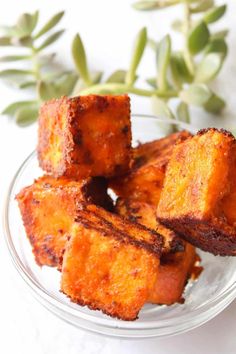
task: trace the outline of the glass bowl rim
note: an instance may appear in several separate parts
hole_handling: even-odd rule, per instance
[[[20,165],[9,185],[5,198],[3,209],[3,231],[6,244],[14,265],[16,269],[25,282],[43,305],[48,308],[47,304],[54,307],[54,314],[66,321],[83,329],[83,327],[67,320],[59,313],[64,313],[68,315],[76,316],[76,318],[84,320],[91,324],[116,330],[137,332],[135,331],[157,330],[167,328],[176,328],[176,331],[165,334],[172,335],[192,329],[206,322],[215,316],[229,304],[236,296],[236,282],[233,283],[222,292],[210,299],[201,306],[186,314],[181,314],[174,318],[170,318],[161,320],[145,322],[145,324],[138,322],[130,322],[122,321],[112,318],[100,318],[93,316],[93,314],[81,312],[71,306],[70,303],[65,303],[51,294],[35,280],[27,270],[19,256],[15,247],[10,230],[9,216],[10,204],[15,184],[29,164],[36,156],[36,150],[34,150]],[[177,121],[173,119],[165,119],[157,117],[153,115],[143,114],[132,114],[132,118],[138,118],[152,120],[166,124],[178,125],[194,133],[197,129],[190,124]],[[111,336],[136,338],[137,337],[142,338],[164,336],[157,333],[150,335],[139,336],[142,333],[132,333],[128,332]],[[209,313],[211,309],[216,307],[225,300],[224,305],[199,323],[190,325],[194,319],[201,315]],[[90,331],[100,333],[95,328]],[[184,321],[185,328],[181,330]],[[41,298],[45,303],[41,302]]]

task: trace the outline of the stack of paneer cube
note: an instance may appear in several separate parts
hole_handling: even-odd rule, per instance
[[[227,132],[210,129],[193,136],[186,131],[178,132],[161,139],[132,147],[130,112],[130,101],[128,95],[112,96],[89,95],[72,98],[65,97],[45,103],[39,113],[38,159],[40,166],[47,174],[36,180],[34,184],[21,190],[17,197],[26,232],[31,243],[36,261],[40,266],[55,266],[61,273],[61,291],[74,302],[124,320],[134,320],[145,303],[169,305],[183,301],[183,291],[188,280],[195,272],[198,261],[195,246],[215,254],[232,255],[236,254],[236,209],[233,204],[236,199],[236,143],[234,137]],[[109,196],[109,188],[117,195],[116,201]]]

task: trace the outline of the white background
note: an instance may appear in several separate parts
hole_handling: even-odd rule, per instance
[[[7,354],[53,354],[85,354],[99,353],[103,354],[150,353],[167,354],[171,353],[180,354],[195,354],[202,353],[227,354],[236,353],[236,339],[235,335],[236,327],[236,303],[231,304],[225,311],[205,325],[188,333],[173,338],[133,341],[108,339],[89,334],[69,326],[53,316],[38,304],[28,292],[12,265],[2,236],[0,250],[1,287],[0,296],[0,353]],[[114,69],[127,67],[132,46],[132,40],[139,29],[143,26],[147,26],[152,37],[159,38],[169,31],[169,22],[176,16],[180,15],[180,9],[164,11],[154,14],[138,13],[131,9],[130,5],[133,1],[121,0],[117,1],[113,0],[75,0],[39,1],[33,0],[1,0],[0,24],[11,24],[19,14],[25,11],[32,11],[39,8],[44,19],[60,10],[65,9],[66,13],[63,24],[68,30],[59,44],[54,45],[59,54],[60,61],[71,67],[72,63],[69,52],[72,36],[78,31],[83,37],[89,57],[89,62],[92,69],[103,69],[107,74]],[[22,161],[35,148],[37,125],[23,129],[17,127],[5,117],[0,117],[0,177],[1,205],[8,185],[13,174]],[[227,15],[222,22],[232,30],[229,37],[230,52],[226,65],[216,85],[229,104],[223,116],[214,119],[205,115],[199,110],[193,110],[193,123],[199,126],[215,125],[229,127],[236,126],[236,104],[235,100],[236,78],[236,65],[235,61],[236,47],[236,5],[235,0],[227,1],[229,8]],[[0,84],[0,110],[8,103],[26,97]],[[147,51],[146,58],[140,68],[139,72],[142,77],[147,77],[154,73],[153,57],[151,51]],[[132,107],[133,112],[143,112],[150,113],[149,100],[133,98]],[[175,46],[180,45],[180,39],[176,37]]]

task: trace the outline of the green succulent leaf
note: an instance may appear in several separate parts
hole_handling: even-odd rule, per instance
[[[34,22],[37,18],[36,19],[37,11],[34,15],[26,14],[21,15],[19,19],[17,24],[12,26],[3,26],[5,25],[0,26],[0,31],[3,35],[12,39],[13,40],[18,40],[24,37],[30,37],[33,30]],[[30,21],[32,21],[31,25]]]
[[[40,37],[49,31],[57,25],[60,21],[64,15],[64,11],[63,11],[54,15],[41,29],[34,37],[34,39],[36,39]]]
[[[60,30],[52,34],[44,41],[43,42],[39,47],[37,50],[38,52],[41,51],[52,44],[60,38],[63,34],[65,30],[63,29],[64,30]]]
[[[155,77],[150,78],[146,79],[146,82],[152,87],[156,89],[157,89],[157,81]]]
[[[182,87],[183,83],[188,83],[192,82],[193,78],[188,69],[184,58],[182,54],[183,53],[178,52],[172,54],[170,60],[171,77],[174,85],[178,90]]]
[[[92,84],[92,81],[88,70],[86,54],[82,40],[79,34],[77,34],[74,38],[73,42],[72,43],[72,54],[77,71],[81,77],[88,86]]]
[[[33,31],[38,21],[38,17],[39,13],[37,10],[34,14],[25,13],[20,16],[17,22],[16,28],[19,32],[20,37],[24,37],[30,35]]]
[[[214,6],[214,0],[203,0],[196,2],[196,4],[194,4],[190,7],[190,11],[193,13],[197,13],[206,11],[210,9]]]
[[[125,82],[127,85],[131,85],[134,83],[137,69],[143,55],[147,42],[147,32],[146,28],[142,28],[139,32],[136,38],[135,43],[130,65],[126,75]]]
[[[190,117],[188,105],[184,102],[180,102],[178,106],[177,105],[177,109],[176,113],[177,117],[178,120],[183,122],[188,123],[190,122]]]
[[[38,116],[38,108],[36,107],[21,107],[16,111],[15,118],[16,124],[23,127],[31,124],[37,120]]]
[[[209,42],[205,49],[205,52],[206,54],[211,53],[217,53],[221,54],[224,59],[227,55],[228,49],[227,45],[224,39],[220,38],[218,39],[214,39]]]
[[[157,79],[157,85],[160,90],[164,91],[166,90],[168,86],[167,77],[167,72],[170,60],[171,50],[171,40],[169,35],[166,35],[161,41],[158,49],[157,60],[157,70],[158,74]]]
[[[19,88],[24,89],[35,87],[37,86],[37,81],[33,80],[29,81],[26,81],[19,84]]]
[[[226,104],[224,100],[222,98],[215,94],[214,93],[206,103],[205,102],[204,108],[206,111],[215,114],[217,114],[221,113],[224,108]]]
[[[24,60],[28,59],[31,57],[28,55],[9,55],[1,57],[0,58],[0,62],[12,62]]]
[[[23,36],[25,37],[17,38],[12,38],[12,39],[11,43],[15,46],[22,46],[27,48],[31,48],[33,44],[33,40],[31,36]]]
[[[227,29],[223,29],[225,30],[218,31],[211,34],[211,38],[212,40],[215,39],[224,39],[226,36],[227,38],[227,36],[229,32]]]
[[[0,46],[11,46],[12,42],[11,44],[11,38],[9,37],[0,37]]]
[[[187,104],[193,105],[196,106],[203,106],[208,102],[212,95],[212,93],[206,84],[192,84],[186,89],[181,91],[179,94],[180,99]]]
[[[196,71],[195,80],[193,80],[197,83],[206,83],[212,81],[216,76],[220,70],[222,66],[223,61],[223,57],[218,53],[210,53],[205,56],[204,56],[202,60],[198,66]]]
[[[34,100],[30,100],[32,101],[22,101],[14,102],[10,104],[3,110],[1,114],[4,115],[11,116],[15,116],[17,110],[24,107],[25,108],[34,107],[38,107],[38,102]]]
[[[144,1],[139,1],[133,4],[132,3],[133,8],[137,10],[146,11],[153,10],[157,8],[157,1],[150,1],[146,0]]]
[[[64,73],[55,81],[55,85],[54,88],[56,93],[56,97],[59,97],[63,95],[67,95],[67,96],[71,95],[72,92],[78,79],[78,75],[77,75],[73,72],[66,72],[68,73]]]
[[[168,106],[166,102],[163,100],[162,100],[156,96],[152,96],[151,98],[151,102],[152,110],[154,114],[161,118],[169,118],[173,119],[174,117],[174,115],[171,110]]]
[[[36,27],[38,23],[39,15],[39,10],[37,10],[32,14],[31,15],[31,29],[32,27],[31,33],[33,32]]]
[[[150,0],[144,0],[136,2],[132,5],[134,9],[144,11],[156,10],[165,8],[176,4],[180,3],[180,0],[154,0],[156,1]]]
[[[182,52],[172,53],[170,36],[164,37],[161,42],[151,39],[147,39],[147,32],[146,28],[141,29],[136,38],[133,52],[128,70],[116,70],[101,84],[102,72],[89,72],[84,45],[79,35],[75,36],[72,45],[72,54],[76,70],[66,72],[62,65],[53,60],[55,53],[46,56],[43,51],[53,43],[63,34],[64,30],[54,32],[53,28],[58,24],[65,12],[56,13],[40,30],[35,30],[38,23],[39,12],[22,14],[15,25],[9,26],[0,26],[1,35],[0,40],[0,46],[25,47],[25,51],[29,55],[17,54],[11,54],[0,57],[0,62],[12,62],[26,60],[32,70],[10,69],[0,71],[0,78],[5,80],[9,84],[22,89],[32,88],[38,95],[37,100],[16,102],[6,108],[3,113],[15,117],[17,123],[22,126],[26,125],[37,119],[39,105],[43,101],[65,95],[69,96],[94,93],[101,94],[119,94],[127,92],[147,97],[152,97],[152,107],[155,114],[162,117],[175,118],[168,102],[174,98],[180,98],[176,111],[177,119],[189,123],[189,105],[201,106],[208,112],[219,113],[225,106],[224,100],[211,91],[206,84],[215,78],[221,68],[227,52],[227,45],[224,38],[227,34],[226,30],[209,34],[208,24],[215,22],[223,16],[227,5],[214,6],[214,0],[136,0],[134,7],[139,10],[156,10],[179,4],[185,7],[184,18],[175,21],[172,26],[177,31],[181,32],[185,39],[185,45]],[[156,78],[150,77],[146,81],[150,89],[136,87],[135,82],[138,77],[136,73],[147,44],[155,51],[156,57],[157,74]],[[196,23],[193,14],[202,12],[202,20]],[[202,51],[202,55],[196,60],[192,57]],[[17,52],[17,47],[13,53]]]
[[[151,108],[153,113],[159,118],[164,118],[173,119],[175,118],[174,115],[168,105],[164,100],[162,100],[156,96],[152,96],[151,99]],[[159,128],[160,126],[161,131],[165,133],[165,134],[169,134],[173,132],[173,126],[172,124],[168,125],[164,122],[163,123],[159,122],[158,123]]]
[[[226,5],[222,5],[222,6],[215,7],[207,12],[204,16],[204,21],[208,24],[216,22],[218,20],[225,14],[227,6]]]
[[[117,70],[115,71],[110,75],[106,81],[108,83],[123,83],[125,82],[126,74],[127,76],[127,71],[123,70]]]
[[[194,55],[202,51],[207,44],[209,40],[210,34],[207,25],[204,23],[206,22],[201,21],[192,29],[188,37],[188,47],[191,53]]]
[[[40,81],[37,88],[39,97],[42,101],[46,101],[51,99],[60,97],[61,96],[58,92],[57,88],[55,84],[51,82]]]
[[[94,84],[99,84],[101,81],[103,74],[103,72],[101,71],[97,71],[93,73],[91,73],[91,79],[93,84],[96,85]]]
[[[0,78],[9,78],[17,76],[23,76],[32,75],[32,71],[27,70],[13,69],[8,69],[0,71]]]

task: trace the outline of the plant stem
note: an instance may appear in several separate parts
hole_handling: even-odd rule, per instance
[[[186,0],[183,2],[184,10],[183,29],[184,39],[185,43],[184,44],[184,55],[186,63],[186,64],[191,75],[194,75],[195,68],[194,65],[194,61],[192,56],[188,48],[188,37],[189,33],[191,30],[191,14],[188,0]]]
[[[104,84],[100,84],[91,86],[79,92],[79,94],[85,95],[93,93],[113,93],[117,94],[128,93],[134,94],[140,96],[150,97],[154,95],[155,95],[162,98],[166,98],[177,97],[178,93],[177,91],[171,90],[167,91],[155,90],[147,90],[138,88],[124,84],[116,83],[106,83]]]
[[[42,77],[41,76],[40,65],[38,59],[38,54],[35,48],[33,46],[31,49],[31,54],[32,60],[33,70],[35,77],[36,81],[41,80]]]

